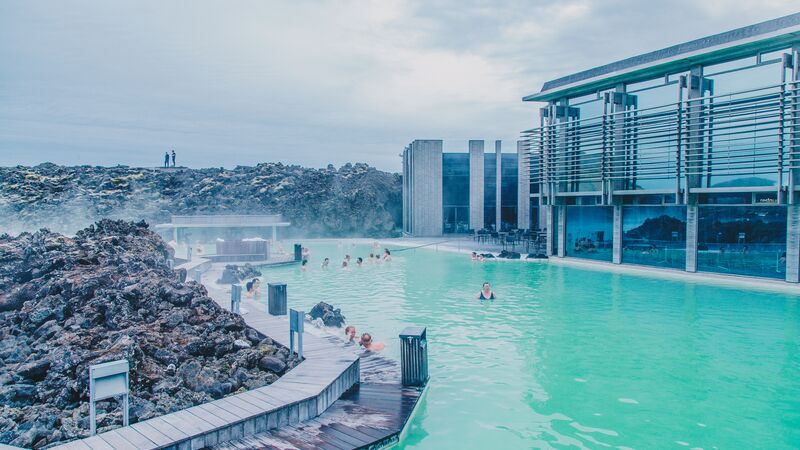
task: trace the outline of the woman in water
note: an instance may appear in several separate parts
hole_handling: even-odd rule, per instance
[[[358,268],[362,267],[363,262],[363,258],[361,257],[357,257],[356,262]]]
[[[360,340],[360,345],[364,347],[366,351],[373,352],[378,352],[382,351],[385,347],[384,343],[377,342],[373,342],[372,336],[368,333],[363,333]]]
[[[246,283],[246,292],[248,296],[252,297],[260,294],[260,279],[255,278],[250,281]]]
[[[496,295],[491,289],[489,282],[484,282],[481,291],[477,294],[476,298],[482,301],[487,300],[492,301],[496,299]]]
[[[384,261],[389,262],[392,260],[391,254],[388,248],[385,248],[384,251],[384,255],[383,257]]]
[[[330,261],[328,257],[326,257],[321,264],[321,268],[323,269],[327,269],[329,266]]]
[[[303,259],[301,263],[301,271],[306,272],[307,272],[308,266],[308,261],[307,259]]]
[[[342,262],[341,269],[344,270],[349,270],[348,266],[348,262],[345,260],[343,261]]]

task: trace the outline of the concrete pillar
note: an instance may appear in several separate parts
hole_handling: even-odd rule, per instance
[[[484,140],[470,140],[468,145],[469,149],[470,185],[469,199],[470,213],[470,228],[474,230],[484,229]]]
[[[786,267],[786,281],[794,283],[800,282],[800,205],[793,204],[787,206],[787,228]]]
[[[697,272],[697,255],[698,233],[698,206],[695,204],[687,205],[687,219],[686,242],[686,272]]]
[[[554,222],[553,218],[554,212],[554,208],[552,205],[548,205],[542,208],[545,213],[545,225],[547,234],[546,251],[546,256],[552,256],[554,253]]]
[[[502,164],[501,141],[496,139],[495,144],[496,170],[497,183],[496,181],[496,197],[495,220],[495,231],[501,231],[501,207],[502,203],[501,200]]]
[[[558,247],[557,252],[559,257],[566,257],[566,206],[558,206]]]
[[[531,229],[530,210],[530,170],[528,162],[528,156],[525,148],[524,141],[518,139],[517,145],[518,175],[518,183],[517,192],[518,196],[517,213],[517,229]]]
[[[408,151],[408,158],[409,184],[407,192],[409,234],[416,236],[441,236],[443,228],[442,181],[442,140],[415,140],[411,145]]]
[[[616,203],[613,207],[613,226],[612,257],[612,262],[615,264],[621,264],[622,260],[622,236],[623,232],[622,219],[622,205]]]

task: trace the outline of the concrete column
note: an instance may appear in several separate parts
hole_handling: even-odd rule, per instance
[[[786,259],[786,281],[794,283],[800,282],[800,205],[793,204],[787,206],[787,236]]]
[[[698,233],[698,206],[695,204],[687,205],[687,219],[686,242],[686,272],[697,272],[697,255]]]
[[[501,141],[496,139],[495,144],[496,170],[497,183],[496,185],[495,231],[501,231],[501,207],[502,203],[501,200],[502,164]]]
[[[470,228],[474,230],[484,229],[484,140],[470,140],[468,145],[469,149],[470,185],[469,199],[470,213]]]
[[[545,224],[547,235],[546,249],[546,253],[548,257],[554,255],[554,219],[553,221],[554,208],[552,205],[548,205],[542,208],[545,213]]]
[[[621,264],[622,260],[622,234],[623,230],[622,223],[622,205],[616,203],[613,207],[613,230],[612,253],[612,262],[615,264]]]
[[[559,257],[566,257],[565,247],[566,249],[566,206],[558,206],[558,247],[557,251]]]
[[[517,143],[518,183],[517,191],[518,196],[517,213],[517,229],[531,229],[530,210],[530,168],[528,162],[528,156],[525,148],[524,141],[518,139]]]
[[[442,182],[442,140],[415,140],[411,145],[409,152],[410,160],[409,210],[410,234],[416,236],[441,236],[443,227]]]

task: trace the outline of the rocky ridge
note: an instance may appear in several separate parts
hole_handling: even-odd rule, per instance
[[[102,218],[133,220],[146,220],[151,223],[168,222],[171,214],[253,214],[272,213],[281,214],[293,224],[289,232],[307,237],[370,236],[391,236],[401,225],[401,188],[400,175],[383,172],[364,164],[347,164],[337,169],[330,165],[322,170],[278,163],[265,163],[250,167],[189,169],[134,168],[125,166],[109,167],[76,166],[68,167],[45,163],[32,167],[0,167],[0,217],[0,232],[14,233],[46,227],[54,231],[70,234]]]
[[[288,350],[246,325],[242,318],[219,307],[200,284],[185,281],[186,272],[171,270],[167,264],[171,249],[143,223],[103,220],[69,237],[46,230],[16,236],[0,235],[0,443],[37,448],[57,442],[88,436],[88,366],[125,357],[131,364],[131,421],[135,422],[185,408],[243,390],[270,384],[299,361],[288,356]],[[117,402],[105,401],[98,404],[98,432],[122,423]]]

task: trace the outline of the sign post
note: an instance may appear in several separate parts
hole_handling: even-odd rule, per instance
[[[233,284],[231,290],[231,312],[238,314],[240,314],[240,310],[241,294],[242,289],[241,285],[237,284]]]
[[[96,435],[96,402],[102,400],[113,397],[119,396],[123,396],[123,426],[129,426],[129,362],[126,360],[118,360],[90,366],[89,370],[90,384],[90,423],[91,435]]]
[[[303,359],[302,340],[305,315],[303,311],[298,311],[290,308],[290,355],[294,353],[294,336],[297,332],[297,352],[300,359]]]

